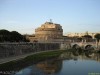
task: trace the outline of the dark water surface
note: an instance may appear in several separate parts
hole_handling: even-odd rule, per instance
[[[58,58],[54,58],[49,60],[50,59],[43,61],[42,61],[36,64],[34,64],[23,69],[17,72],[13,75],[100,75],[100,54],[94,53],[88,54],[90,53],[81,53],[81,54],[77,52],[68,52],[61,54]]]

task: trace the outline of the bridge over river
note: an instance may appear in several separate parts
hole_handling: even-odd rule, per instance
[[[61,46],[62,50],[64,47],[64,49],[75,48],[75,49],[80,48],[84,50],[88,49],[86,50],[91,49],[96,50],[100,50],[100,42],[68,42],[70,43],[64,42],[66,43],[62,43]]]

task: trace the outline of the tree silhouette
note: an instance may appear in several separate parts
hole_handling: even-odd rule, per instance
[[[4,30],[0,30],[0,42],[20,42],[24,41],[25,42],[29,42],[29,40],[27,40],[25,36],[22,35],[16,31],[8,32],[10,31],[6,30],[2,29]]]
[[[92,36],[90,35],[86,35],[82,36],[82,38],[89,42],[90,41],[92,40]]]
[[[96,34],[94,37],[96,38],[99,43],[100,38],[100,34]]]
[[[23,36],[19,33],[15,31],[12,31],[11,34],[11,40],[16,42],[23,41]]]
[[[3,30],[5,29],[1,30],[0,31],[0,41],[3,41],[1,42],[5,41],[9,41],[11,37],[11,35],[9,31],[7,30]]]
[[[82,37],[87,38],[91,38],[93,37],[89,35],[85,35]]]

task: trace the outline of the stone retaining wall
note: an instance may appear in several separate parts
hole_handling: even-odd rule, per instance
[[[30,53],[34,52],[32,53],[36,52],[49,50],[53,50],[60,49],[60,44],[56,43],[0,43],[0,59],[3,58],[15,56],[26,54]]]

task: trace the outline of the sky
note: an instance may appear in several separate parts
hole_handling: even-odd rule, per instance
[[[79,33],[88,31],[89,32],[100,32],[100,0],[0,0],[0,30],[3,29],[5,29],[11,31],[17,31],[22,34],[32,34],[34,33],[36,28],[41,26],[42,23],[43,25],[46,21],[50,21],[51,18],[54,24],[55,23],[61,24],[61,25],[63,29],[63,33],[74,32],[79,32]]]

